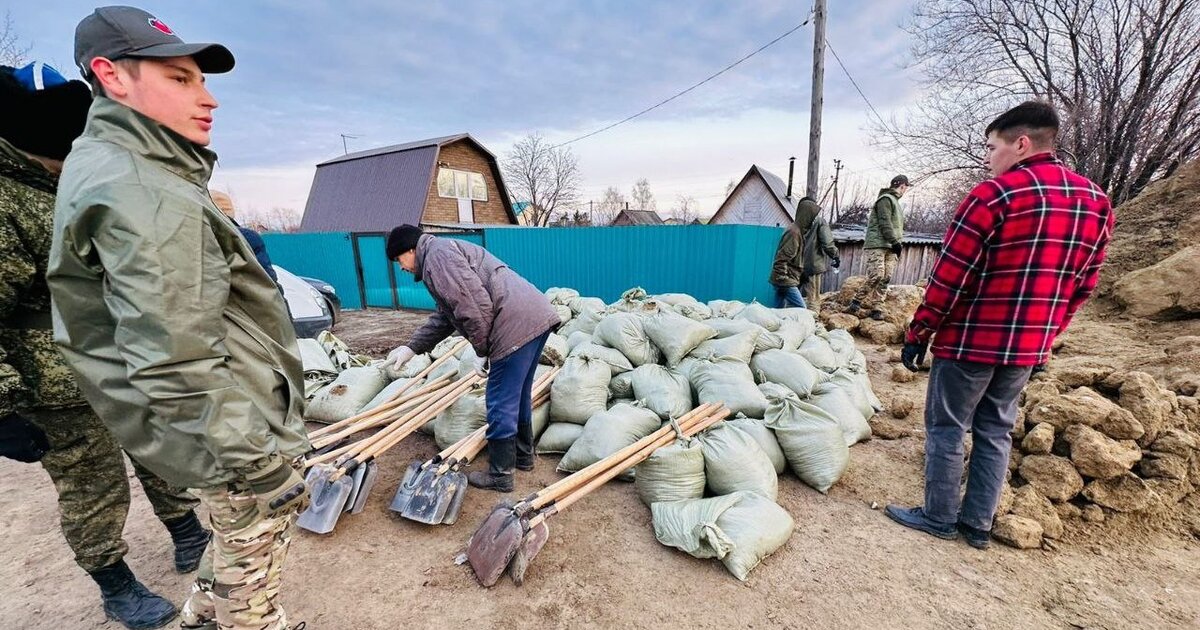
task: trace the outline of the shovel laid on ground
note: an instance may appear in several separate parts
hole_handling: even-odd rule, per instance
[[[729,410],[721,405],[706,403],[631,445],[515,503],[504,501],[493,509],[468,541],[467,558],[480,584],[490,588],[512,564],[514,581],[519,584],[523,582],[525,570],[547,540],[549,531],[545,521],[600,486],[646,459],[657,449],[670,443],[680,434],[690,436],[712,425],[729,415]]]
[[[424,462],[414,462],[409,466],[389,508],[405,518],[430,525],[439,524],[453,525],[456,521],[468,487],[466,475],[459,471],[474,459],[486,444],[486,424],[446,449],[433,458]],[[531,394],[535,409],[548,402],[550,385],[561,368],[556,368],[535,381]]]
[[[374,435],[354,443],[344,449],[323,455],[319,459],[328,458],[343,450],[332,464],[314,461],[309,474],[312,503],[299,517],[297,524],[302,528],[315,533],[326,534],[333,530],[344,511],[355,513],[361,510],[377,476],[374,466],[375,459],[432,419],[451,405],[482,379],[479,375],[471,374],[457,381],[438,396],[405,413]]]

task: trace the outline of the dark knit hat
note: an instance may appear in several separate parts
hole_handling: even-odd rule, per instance
[[[901,174],[895,176],[890,183],[890,188],[896,188],[900,186],[906,186],[910,185],[909,178],[905,175]]]
[[[30,91],[16,78],[14,68],[0,65],[0,136],[18,149],[41,157],[62,160],[69,152],[73,141],[82,133],[92,99],[91,92],[83,82],[71,81]]]
[[[419,239],[424,233],[420,228],[409,224],[404,224],[392,229],[387,238],[385,248],[386,255],[389,260],[395,260],[399,255],[416,248]]]

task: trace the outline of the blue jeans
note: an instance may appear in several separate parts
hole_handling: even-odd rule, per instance
[[[1012,441],[1011,434],[1018,412],[1017,400],[1030,375],[1032,367],[1001,366],[972,362],[937,359],[933,364],[928,383],[925,422],[926,431],[925,496],[924,512],[929,519],[946,524],[958,522],[980,530],[990,531],[1008,467]],[[960,496],[964,459],[964,437],[969,428],[973,441],[965,495]]]
[[[775,286],[776,294],[776,308],[785,308],[789,307],[806,308],[806,302],[798,287],[791,287]]]
[[[490,441],[517,437],[519,426],[528,427],[531,441],[532,415],[531,391],[539,358],[550,333],[547,331],[504,358],[491,363],[486,388],[486,411],[488,428],[485,436]]]

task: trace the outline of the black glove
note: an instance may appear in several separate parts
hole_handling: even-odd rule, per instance
[[[833,257],[831,263],[832,268],[836,269],[840,268],[841,260],[840,262],[840,257]]]
[[[44,432],[38,427],[19,415],[14,413],[0,420],[0,455],[20,462],[31,463],[39,461],[51,447]]]
[[[901,243],[896,243],[891,246],[891,251],[898,256],[901,254],[902,248]]]
[[[302,476],[289,462],[279,459],[277,464],[255,473],[246,476],[246,480],[255,494],[260,513],[266,517],[274,517],[294,509],[298,512],[304,510],[309,502],[309,490]]]
[[[902,350],[901,357],[901,363],[909,370],[915,372],[919,371],[921,366],[924,362],[928,346],[928,343],[905,343]]]

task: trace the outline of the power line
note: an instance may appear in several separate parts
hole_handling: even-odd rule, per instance
[[[804,21],[764,45],[697,83],[668,98],[623,119],[568,141],[556,145],[550,148],[557,148],[571,144],[598,134],[635,119],[668,103],[690,92],[734,68],[787,37],[811,22],[813,16],[811,11],[809,17]]]

